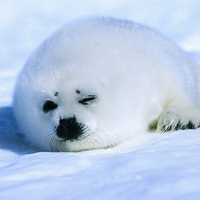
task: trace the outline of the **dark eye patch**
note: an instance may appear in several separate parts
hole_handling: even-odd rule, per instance
[[[48,100],[46,101],[45,102],[43,106],[43,112],[46,113],[55,109],[59,106],[58,105],[52,101]]]
[[[84,96],[81,100],[80,98],[79,103],[83,104],[84,105],[89,105],[97,101],[97,96],[95,95],[88,95]]]

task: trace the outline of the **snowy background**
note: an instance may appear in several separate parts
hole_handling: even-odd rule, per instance
[[[42,41],[65,23],[80,16],[112,16],[130,19],[155,28],[174,41],[191,54],[198,63],[200,63],[200,0],[194,0],[108,0],[97,1],[93,0],[36,0],[32,1],[22,0],[0,0],[0,196],[0,200],[55,199],[109,199],[164,200],[200,200],[200,130],[181,131],[164,134],[145,134],[133,140],[110,149],[88,151],[76,153],[57,153],[41,152],[28,145],[20,135],[12,114],[12,92],[17,75],[29,56]]]

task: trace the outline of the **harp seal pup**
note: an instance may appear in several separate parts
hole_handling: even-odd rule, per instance
[[[127,140],[146,131],[162,132],[198,128],[200,124],[199,68],[187,54],[169,40],[150,28],[130,21],[111,18],[100,18],[83,18],[75,20],[67,24],[42,43],[39,47],[30,57],[21,72],[16,83],[13,102],[14,112],[19,127],[27,140],[46,151],[78,151],[110,147]]]

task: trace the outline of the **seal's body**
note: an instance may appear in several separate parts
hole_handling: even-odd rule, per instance
[[[93,18],[91,19],[79,19],[65,26],[44,42],[28,60],[17,81],[13,101],[15,117],[21,130],[29,141],[49,151],[79,151],[88,149],[103,148],[109,147],[133,137],[148,130],[160,132],[198,128],[200,124],[199,69],[189,56],[168,40],[153,30],[141,25],[128,21],[109,18]]]

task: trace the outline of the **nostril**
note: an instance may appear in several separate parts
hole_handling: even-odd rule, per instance
[[[64,121],[64,124],[66,124],[68,129],[69,129],[76,123],[76,119],[74,116],[73,118],[69,118]]]
[[[74,117],[70,118],[64,119],[60,119],[59,126],[61,126],[62,127],[64,131],[69,132],[70,132],[70,131],[75,123],[76,123],[76,118]]]
[[[60,120],[59,125],[56,130],[56,132],[57,136],[65,140],[76,139],[82,134],[82,128],[79,123],[78,124],[75,117],[71,117],[73,118],[61,119]]]

